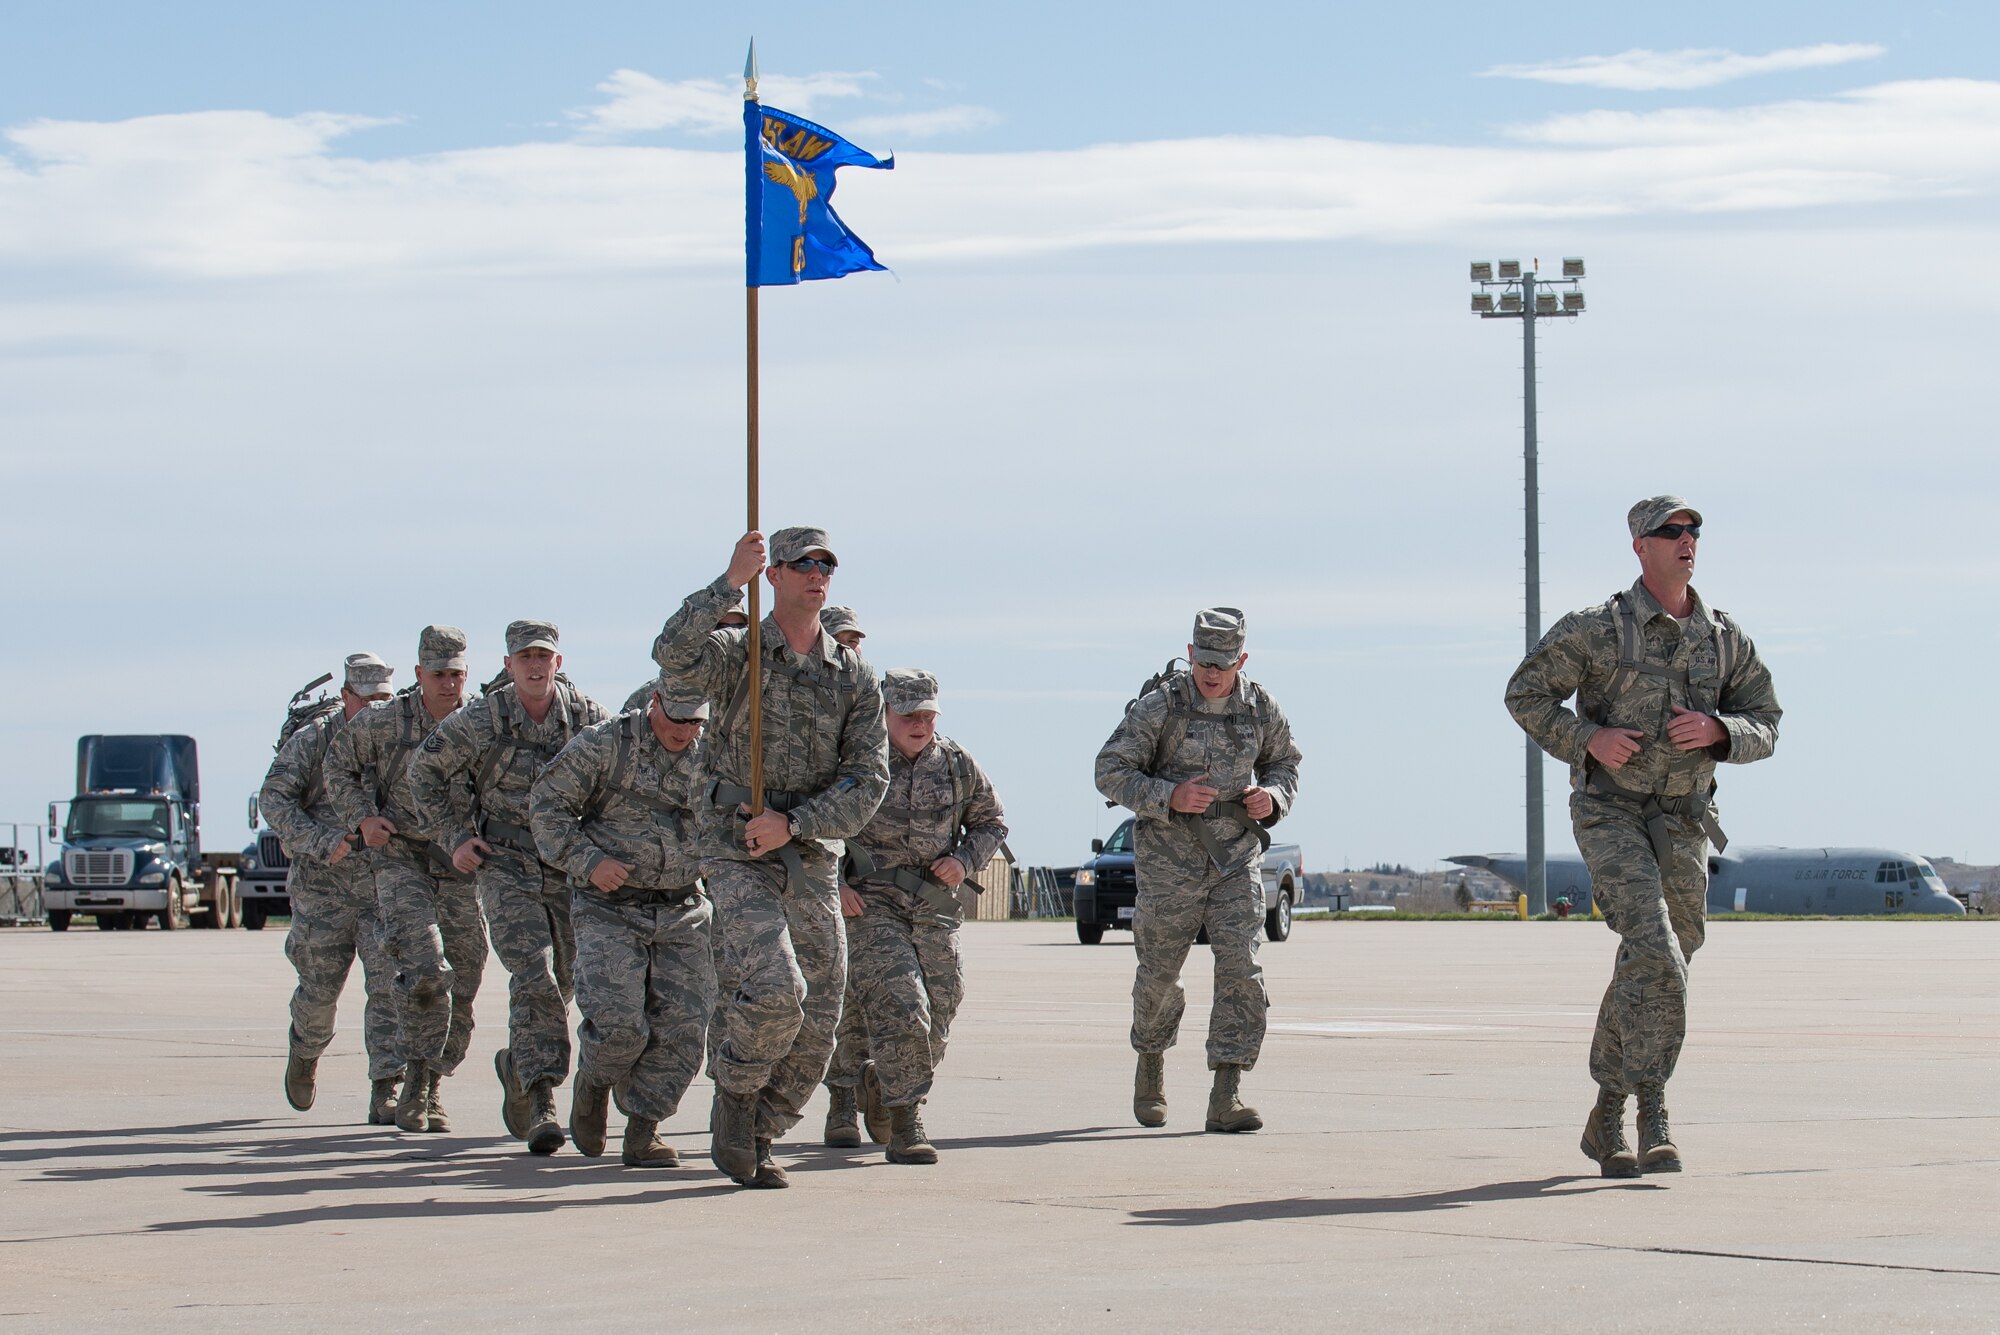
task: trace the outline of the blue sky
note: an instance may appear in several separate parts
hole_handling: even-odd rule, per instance
[[[1990,599],[2000,568],[1982,534],[1996,486],[1989,393],[2000,109],[1991,11],[1882,5],[1540,6],[1502,26],[1487,7],[1371,9],[1072,6],[703,9],[368,5],[47,7],[11,24],[0,66],[0,459],[15,498],[3,590],[33,636],[0,671],[0,819],[34,815],[64,788],[78,732],[188,730],[202,740],[212,844],[233,842],[284,696],[356,647],[406,665],[425,621],[463,624],[483,666],[513,616],[556,619],[577,680],[610,701],[638,683],[659,621],[721,566],[741,520],[740,209],[733,81],[754,30],[771,100],[900,156],[895,173],[846,173],[839,206],[894,270],[766,297],[766,523],[823,522],[843,550],[836,595],[862,610],[875,662],[932,667],[946,683],[945,725],[995,773],[1025,857],[1064,863],[1113,820],[1090,791],[1090,759],[1137,682],[1183,645],[1194,608],[1224,602],[1251,612],[1251,668],[1291,711],[1308,759],[1292,830],[1314,867],[1520,848],[1519,739],[1498,698],[1520,647],[1518,330],[1467,315],[1467,259],[1588,256],[1590,314],[1542,337],[1544,606],[1550,618],[1631,581],[1621,514],[1637,495],[1681,489],[1709,515],[1698,588],[1739,618],[1771,659],[1788,712],[1777,758],[1723,778],[1724,824],[1740,843],[1879,843],[1994,862],[1991,809]]]

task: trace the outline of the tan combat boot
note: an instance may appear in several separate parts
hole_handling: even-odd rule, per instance
[[[529,1132],[527,1093],[519,1086],[510,1049],[503,1046],[495,1055],[494,1066],[503,1092],[502,1115],[503,1124],[510,1135],[516,1139],[525,1140]]]
[[[824,1132],[824,1145],[835,1148],[851,1148],[860,1146],[861,1139],[857,1121],[856,1090],[850,1086],[829,1086],[829,1103]]]
[[[1242,1066],[1225,1063],[1216,1066],[1205,1126],[1206,1131],[1234,1133],[1258,1131],[1264,1126],[1257,1110],[1242,1103],[1238,1092]]]
[[[891,1108],[892,1132],[885,1156],[890,1163],[934,1165],[938,1159],[937,1151],[929,1141],[921,1120],[918,1105]]]
[[[288,1059],[284,1075],[284,1090],[290,1106],[299,1111],[308,1111],[313,1105],[316,1094],[316,1078],[317,1058],[300,1056],[294,1053]]]
[[[1600,1087],[1598,1099],[1587,1120],[1580,1144],[1583,1155],[1600,1165],[1601,1176],[1608,1178],[1630,1178],[1638,1175],[1637,1159],[1626,1141],[1623,1126],[1625,1097]]]
[[[1164,1085],[1164,1053],[1140,1052],[1138,1056],[1133,1103],[1134,1116],[1140,1125],[1146,1127],[1159,1127],[1165,1124],[1167,1107]]]
[[[758,1145],[754,1133],[756,1095],[739,1095],[730,1093],[717,1085],[711,1115],[711,1157],[716,1167],[739,1185],[751,1185],[758,1177]]]
[[[621,1159],[624,1166],[638,1168],[678,1168],[681,1160],[676,1150],[657,1135],[657,1122],[629,1116],[623,1138]]]
[[[434,1070],[429,1072],[425,1094],[425,1112],[426,1118],[425,1131],[429,1133],[447,1133],[450,1129],[449,1116],[441,1102],[441,1089],[442,1073]]]
[[[781,1189],[789,1187],[789,1177],[785,1170],[777,1164],[772,1156],[772,1140],[760,1137],[755,1139],[756,1170],[750,1185],[767,1189]]]
[[[579,1079],[573,1092],[572,1107],[569,1124],[571,1138],[580,1152],[589,1157],[597,1157],[603,1153],[606,1141],[609,1105],[609,1089],[592,1085]]]
[[[387,1077],[372,1080],[367,1124],[384,1126],[396,1124],[399,1102],[396,1077]]]
[[[540,1156],[552,1155],[564,1144],[564,1134],[557,1115],[552,1082],[540,1082],[529,1091],[528,1128],[526,1138],[531,1153]]]
[[[886,1144],[892,1131],[890,1112],[882,1102],[882,1091],[875,1063],[871,1060],[864,1064],[861,1080],[861,1115],[870,1140],[877,1144]]]
[[[396,1102],[395,1123],[401,1130],[414,1133],[424,1132],[426,1125],[429,1073],[423,1061],[412,1061],[406,1067],[402,1091]]]
[[[1682,1162],[1676,1146],[1672,1142],[1667,1111],[1664,1101],[1664,1087],[1659,1084],[1640,1087],[1638,1095],[1638,1124],[1639,1146],[1637,1157],[1638,1171],[1645,1173],[1682,1171]]]

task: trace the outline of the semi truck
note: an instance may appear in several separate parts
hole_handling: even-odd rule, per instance
[[[203,853],[200,842],[198,757],[194,738],[182,735],[91,735],[78,739],[75,797],[48,805],[48,834],[58,853],[46,862],[43,906],[51,930],[66,931],[75,915],[91,915],[100,930],[142,929],[153,919],[166,931],[194,925],[215,929],[242,925],[237,881],[239,853]]]
[[[270,917],[289,915],[289,874],[291,863],[276,832],[261,826],[257,797],[254,793],[248,800],[247,819],[255,840],[242,851],[239,890],[242,901],[242,924],[247,930],[262,930]]]

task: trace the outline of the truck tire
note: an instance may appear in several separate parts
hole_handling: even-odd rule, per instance
[[[124,914],[101,911],[94,914],[95,921],[99,931],[111,931],[118,930],[122,925],[121,920]]]
[[[262,901],[245,901],[241,906],[241,925],[245,930],[260,931],[265,928],[267,912]]]
[[[183,897],[184,891],[180,881],[175,877],[169,881],[167,892],[167,906],[155,914],[163,931],[172,931],[189,925],[189,920]],[[143,927],[144,916],[138,916],[137,926]]]
[[[1272,942],[1282,942],[1288,939],[1291,933],[1293,920],[1291,883],[1287,882],[1281,887],[1276,901],[1267,912],[1265,922],[1266,938]]]
[[[233,929],[240,929],[243,924],[243,906],[240,888],[232,881],[229,886],[229,911],[224,926]]]
[[[70,925],[71,917],[71,911],[65,910],[51,910],[46,914],[49,927],[53,931],[60,932],[67,931]]]
[[[1105,930],[1103,924],[1078,921],[1076,925],[1079,942],[1085,945],[1096,945],[1101,943]]]

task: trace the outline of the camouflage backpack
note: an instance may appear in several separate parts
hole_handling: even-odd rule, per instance
[[[333,680],[333,673],[326,673],[305,685],[292,696],[287,708],[287,713],[274,746],[275,753],[299,730],[341,708],[341,702],[337,696],[329,696],[323,692],[313,699],[312,693]]]

